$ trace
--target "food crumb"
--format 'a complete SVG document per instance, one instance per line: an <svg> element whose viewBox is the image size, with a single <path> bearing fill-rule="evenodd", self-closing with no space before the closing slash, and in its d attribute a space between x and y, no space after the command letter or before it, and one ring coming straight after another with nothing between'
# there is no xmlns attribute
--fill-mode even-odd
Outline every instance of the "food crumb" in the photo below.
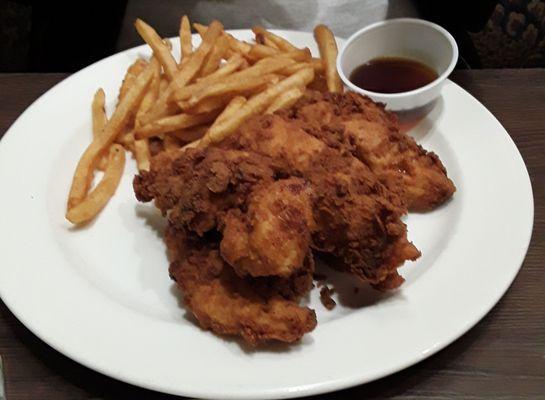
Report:
<svg viewBox="0 0 545 400"><path fill-rule="evenodd" d="M324 286L320 291L320 299L322 303L326 309L331 310L336 306L336 302L333 300L331 296L334 292L334 290L329 288L328 286Z"/></svg>

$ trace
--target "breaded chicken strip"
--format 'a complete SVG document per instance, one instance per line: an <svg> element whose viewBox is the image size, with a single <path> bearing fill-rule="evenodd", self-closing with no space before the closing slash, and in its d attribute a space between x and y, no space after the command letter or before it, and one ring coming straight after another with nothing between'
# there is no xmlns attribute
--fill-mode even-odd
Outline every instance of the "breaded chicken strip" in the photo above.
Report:
<svg viewBox="0 0 545 400"><path fill-rule="evenodd" d="M266 276L273 275L286 277L302 266L305 258L309 254L310 234L314 227L312 212L310 186L301 178L287 178L272 183L259 185L249 197L247 211L234 210L228 213L224 219L223 238L221 242L221 255L235 270L241 276L247 275L254 276Z"/></svg>
<svg viewBox="0 0 545 400"><path fill-rule="evenodd" d="M447 176L446 170L437 156L418 145L412 137L400 132L397 119L393 113L385 111L384 106L354 92L338 93L324 93L308 91L305 96L288 113L290 118L303 121L308 125L307 132L319 138L330 146L351 153L369 166L382 182L399 194L410 211L427 211L435 208L450 198L456 190L454 184Z"/></svg>
<svg viewBox="0 0 545 400"><path fill-rule="evenodd" d="M183 291L185 303L204 329L209 329L218 334L240 336L251 345L256 345L261 342L273 340L291 343L300 339L304 334L313 330L316 325L316 317L314 311L298 305L294 299L289 299L290 295L297 298L301 293L289 292L283 296L279 290L283 285L257 280L240 278L222 259L217 248L213 241L204 240L184 231L169 227L165 235L165 239L169 252L169 256L172 262L169 271L170 275Z"/></svg>
<svg viewBox="0 0 545 400"><path fill-rule="evenodd" d="M313 195L313 216L317 226L312 233L312 245L314 249L337 256L341 265L364 281L380 286L388 280L386 287L396 287L403 281L396 271L406 260L414 260L421 254L407 239L406 225L399 219L405 212L398 197L381 184L367 166L351 155L340 152L304 131L306 124L276 114L255 118L242 126L238 133L223 142L221 147L255 153L273 158L282 174L302 177L310 183Z"/></svg>
<svg viewBox="0 0 545 400"><path fill-rule="evenodd" d="M228 210L242 207L246 202L254 186L273 181L274 171L270 166L274 164L270 158L247 152L212 147L204 150L191 149L177 154L165 153L153 158L150 172L142 171L135 178L133 184L137 199L146 202L154 200L156 205L174 226L181 228L186 227L200 235L217 227L219 221Z"/></svg>

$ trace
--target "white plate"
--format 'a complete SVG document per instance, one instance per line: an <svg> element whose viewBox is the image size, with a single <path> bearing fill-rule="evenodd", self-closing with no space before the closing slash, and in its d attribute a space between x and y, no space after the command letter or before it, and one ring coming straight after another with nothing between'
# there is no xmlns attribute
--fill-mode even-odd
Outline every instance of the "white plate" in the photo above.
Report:
<svg viewBox="0 0 545 400"><path fill-rule="evenodd" d="M235 341L222 339L202 330L186 318L177 289L168 277L166 254L159 230L164 223L152 206L136 203L131 183L135 169L132 161L115 196L93 225L83 229L74 229L64 220L65 202L74 167L90 138L90 105L93 93L100 86L106 90L110 111L126 67L139 55L149 55L147 48L138 47L102 60L58 84L29 107L7 132L0 145L0 257L0 295L9 308L31 331L54 348L82 364L117 379L159 391L188 396L213 398L282 398L302 396L340 389L377 379L418 362L453 342L483 317L503 295L518 272L529 243L533 221L533 200L529 177L519 152L503 127L479 102L451 81L444 85L442 101L413 132L421 144L439 154L458 189L452 201L432 213L408 215L409 236L424 255L415 263L408 263L400 270L407 281L398 292L383 297L364 288L355 296L352 285L344 286L343 303L332 311L325 311L314 289L310 302L318 315L318 327L299 344L287 347L275 346L254 352L242 347ZM296 44L316 50L311 33L279 32ZM251 31L234 31L236 36L250 40ZM342 289L342 277L329 273Z"/></svg>

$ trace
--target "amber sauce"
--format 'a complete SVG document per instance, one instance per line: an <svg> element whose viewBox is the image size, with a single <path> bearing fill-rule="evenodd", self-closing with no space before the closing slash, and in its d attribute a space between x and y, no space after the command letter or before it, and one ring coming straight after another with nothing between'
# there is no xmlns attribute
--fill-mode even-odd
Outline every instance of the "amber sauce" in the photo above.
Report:
<svg viewBox="0 0 545 400"><path fill-rule="evenodd" d="M350 81L362 89L379 93L399 93L414 90L424 86L435 80L438 76L437 72L428 66L418 61L400 57L380 57L371 60L356 68L350 75Z"/></svg>

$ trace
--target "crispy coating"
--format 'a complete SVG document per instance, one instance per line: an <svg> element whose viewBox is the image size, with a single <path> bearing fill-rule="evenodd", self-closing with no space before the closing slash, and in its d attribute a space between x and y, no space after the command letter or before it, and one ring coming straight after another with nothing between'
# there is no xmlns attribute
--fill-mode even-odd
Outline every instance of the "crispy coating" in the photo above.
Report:
<svg viewBox="0 0 545 400"><path fill-rule="evenodd" d="M385 110L383 105L374 102L370 99L351 92L343 94L314 92L310 91L292 109L285 113L291 118L304 121L307 126L306 130L326 143L330 146L352 154L367 164L378 177L391 190L398 193L410 211L427 211L435 208L450 198L456 189L453 183L447 176L446 170L436 154L427 151L415 142L413 138L399 131L398 121L394 114Z"/></svg>
<svg viewBox="0 0 545 400"><path fill-rule="evenodd" d="M301 294L293 292L281 293L282 282L267 282L263 280L250 280L239 277L222 259L217 248L213 241L205 240L187 232L170 226L166 231L165 239L169 252L169 256L172 261L169 270L170 275L182 289L185 303L202 327L222 335L238 335L251 345L256 345L262 342L272 340L291 343L300 339L304 334L313 330L316 325L316 317L314 311L298 305L295 299ZM310 269L306 275L311 276Z"/></svg>
<svg viewBox="0 0 545 400"><path fill-rule="evenodd" d="M287 178L268 184L259 185L252 193L249 198L247 211L234 210L228 213L224 219L223 238L221 242L221 255L235 270L239 275L264 276L276 275L285 277L290 275L299 268L303 266L303 262L309 251L310 239L310 233L314 226L311 205L311 189L304 180L299 178Z"/></svg>
<svg viewBox="0 0 545 400"><path fill-rule="evenodd" d="M287 175L300 176L309 182L313 193L313 216L316 224L312 234L312 245L314 249L337 256L344 269L354 274L364 281L377 285L384 281L401 283L402 279L397 273L397 268L407 260L416 259L421 253L407 240L405 224L399 218L406 212L398 197L381 184L369 168L350 154L327 146L324 142L305 132L306 124L279 114L255 118L244 125L239 132L222 143L223 148L232 149L265 155L274 159L280 172Z"/></svg>
<svg viewBox="0 0 545 400"><path fill-rule="evenodd" d="M227 210L243 207L254 185L273 181L274 171L271 167L273 161L268 158L256 154L235 150L211 148L204 150L191 149L177 154L163 153L153 158L150 172L142 171L134 179L133 184L137 199L144 202L155 200L155 204L175 227L185 227L201 235L217 227L218 223Z"/></svg>

